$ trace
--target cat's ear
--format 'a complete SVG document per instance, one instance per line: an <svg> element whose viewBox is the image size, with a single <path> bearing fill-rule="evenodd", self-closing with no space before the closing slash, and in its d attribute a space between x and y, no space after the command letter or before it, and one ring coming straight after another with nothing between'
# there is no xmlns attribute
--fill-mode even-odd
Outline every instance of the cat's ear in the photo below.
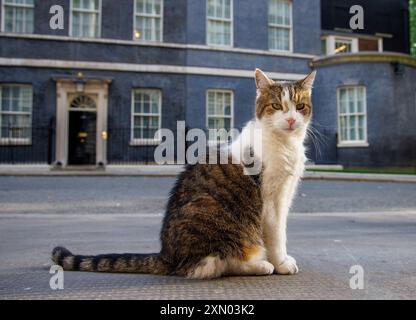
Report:
<svg viewBox="0 0 416 320"><path fill-rule="evenodd" d="M268 88L274 83L273 80L269 79L260 69L256 69L255 71L256 87L258 89L266 89Z"/></svg>
<svg viewBox="0 0 416 320"><path fill-rule="evenodd" d="M316 71L312 71L307 77L302 80L299 81L299 85L304 89L309 91L312 90L316 75Z"/></svg>

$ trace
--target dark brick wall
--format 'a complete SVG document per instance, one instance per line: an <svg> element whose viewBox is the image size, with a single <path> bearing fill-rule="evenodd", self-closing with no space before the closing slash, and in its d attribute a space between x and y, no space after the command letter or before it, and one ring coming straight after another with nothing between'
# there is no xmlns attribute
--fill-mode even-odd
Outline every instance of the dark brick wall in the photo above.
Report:
<svg viewBox="0 0 416 320"><path fill-rule="evenodd" d="M315 127L324 134L323 141L320 145L321 155L313 154L312 157L319 163L338 163L348 166L416 166L416 128L414 124L416 120L416 68L402 66L402 74L397 74L393 65L386 63L355 63L330 66L318 68L318 74L314 94L314 109ZM366 86L367 98L367 123L369 147L345 148L337 148L337 87L348 84L358 84Z"/></svg>

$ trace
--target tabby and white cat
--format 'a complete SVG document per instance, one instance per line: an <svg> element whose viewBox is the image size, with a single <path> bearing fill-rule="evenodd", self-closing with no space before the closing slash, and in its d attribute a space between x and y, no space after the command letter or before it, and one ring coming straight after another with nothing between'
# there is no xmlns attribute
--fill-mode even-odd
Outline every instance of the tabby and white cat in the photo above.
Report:
<svg viewBox="0 0 416 320"><path fill-rule="evenodd" d="M250 134L252 128L262 129L257 139L262 139L261 152L251 145L246 145L262 163L261 173L257 176L246 175L243 164L204 164L188 165L185 170L179 177L169 199L161 232L161 252L153 254L108 254L93 256L74 255L65 248L57 247L52 252L52 260L67 270L103 272L142 273L169 275L177 275L195 279L209 279L227 275L268 275L274 272L280 274L296 274L298 269L295 259L287 254L286 245L286 228L288 212L299 181L304 171L305 155L304 142L312 113L311 91L315 76L314 71L301 81L289 82L275 82L268 78L261 70L257 69L255 73L257 91L255 119L248 123L237 140L229 148L230 160L236 155L236 146L244 136Z"/></svg>

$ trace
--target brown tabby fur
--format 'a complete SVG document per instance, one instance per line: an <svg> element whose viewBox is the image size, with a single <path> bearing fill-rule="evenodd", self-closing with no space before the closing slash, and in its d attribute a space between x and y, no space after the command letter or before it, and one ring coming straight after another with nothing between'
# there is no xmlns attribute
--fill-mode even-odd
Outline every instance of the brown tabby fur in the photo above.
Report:
<svg viewBox="0 0 416 320"><path fill-rule="evenodd" d="M171 192L160 236L162 247L161 252L157 254L108 254L93 256L74 255L65 248L58 247L53 250L52 258L55 263L62 266L64 270L104 272L135 273L144 273L186 276L200 264L203 258L212 255L222 258L231 257L244 261L257 252L258 248L263 245L261 227L262 202L260 184L260 177L244 175L242 166L230 164L197 164L188 166L179 177L175 186Z"/></svg>

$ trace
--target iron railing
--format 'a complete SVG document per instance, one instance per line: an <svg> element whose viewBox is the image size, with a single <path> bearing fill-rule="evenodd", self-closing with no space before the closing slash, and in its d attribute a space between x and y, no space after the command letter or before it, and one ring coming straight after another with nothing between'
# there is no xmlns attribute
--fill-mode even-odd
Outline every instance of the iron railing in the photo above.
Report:
<svg viewBox="0 0 416 320"><path fill-rule="evenodd" d="M55 160L55 147L56 141L55 126L52 124L48 126L27 128L12 126L11 125L0 127L0 164L52 164ZM160 142L153 139L132 139L132 133L131 128L115 127L108 129L107 142L107 163L114 165L146 165L155 163L154 154L155 150ZM336 140L337 142L336 134L332 131L323 129L316 137L308 140L309 154L310 159L316 162L323 163L337 163L338 157ZM186 150L191 143L185 142ZM175 149L175 160L177 156ZM175 148L177 142L175 139Z"/></svg>
<svg viewBox="0 0 416 320"><path fill-rule="evenodd" d="M110 128L108 132L107 151L108 163L115 165L129 165L152 164L155 162L154 157L154 151L160 142L153 139L134 139L132 136L132 130L129 128Z"/></svg>
<svg viewBox="0 0 416 320"><path fill-rule="evenodd" d="M9 125L0 127L0 164L51 164L53 160L52 158L53 148L54 130L50 126L40 127L20 127Z"/></svg>

